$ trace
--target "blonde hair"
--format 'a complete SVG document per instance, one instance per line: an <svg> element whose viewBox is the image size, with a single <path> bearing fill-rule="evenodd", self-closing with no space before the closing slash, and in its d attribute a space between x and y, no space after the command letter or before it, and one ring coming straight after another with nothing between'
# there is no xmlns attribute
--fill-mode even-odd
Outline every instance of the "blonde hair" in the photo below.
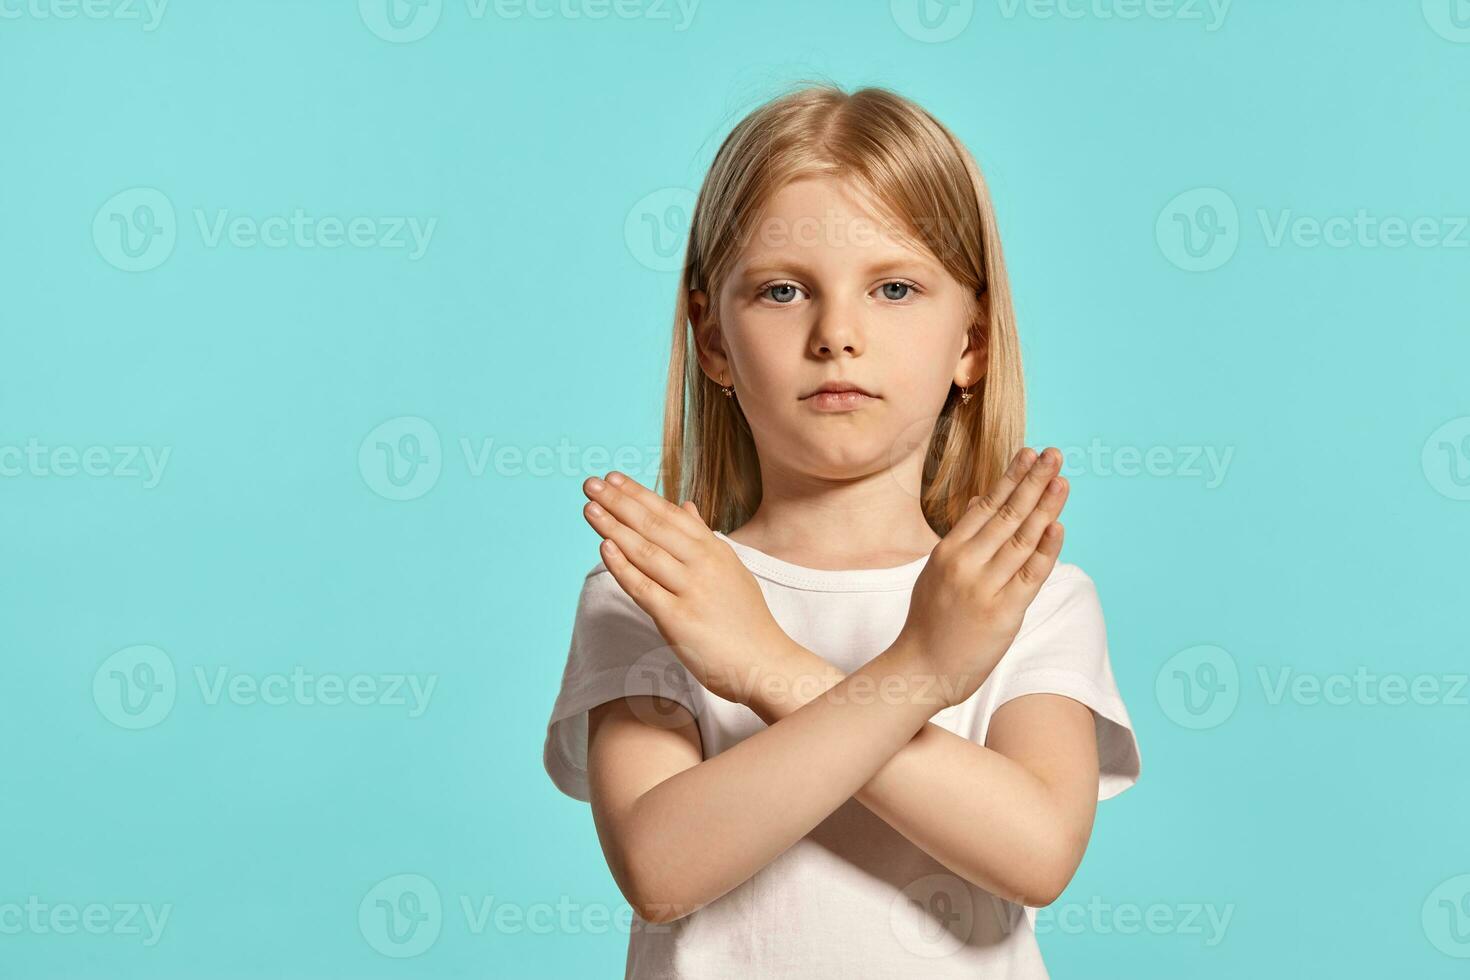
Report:
<svg viewBox="0 0 1470 980"><path fill-rule="evenodd" d="M978 384L979 397L964 405L954 384L935 424L924 462L920 498L926 521L942 537L960 517L970 497L988 492L1024 440L1024 384L1013 308L993 207L979 166L962 143L922 107L889 90L867 86L850 93L826 82L799 88L762 105L741 120L723 140L700 190L692 217L677 298L664 418L661 494L675 504L691 499L711 529L728 532L748 520L761 500L761 480L755 445L737 396L728 398L699 365L689 314L689 291L700 288L710 296L709 317L717 315L719 291L767 200L790 180L826 175L848 180L887 210L965 287L989 294L990 318L971 321L971 341L985 337L987 367Z"/></svg>

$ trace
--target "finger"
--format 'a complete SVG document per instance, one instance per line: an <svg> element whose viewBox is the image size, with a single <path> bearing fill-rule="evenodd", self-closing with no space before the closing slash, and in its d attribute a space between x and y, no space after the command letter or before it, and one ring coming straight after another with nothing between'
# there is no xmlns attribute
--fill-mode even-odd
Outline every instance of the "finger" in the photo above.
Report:
<svg viewBox="0 0 1470 980"><path fill-rule="evenodd" d="M1063 524L1051 523L1043 533L1039 545L1008 584L1000 592L1004 600L1016 602L1024 608L1034 600L1046 578L1050 575L1060 553L1064 536Z"/></svg>
<svg viewBox="0 0 1470 980"><path fill-rule="evenodd" d="M637 530L650 540L681 560L688 561L696 554L697 535L710 533L702 522L694 523L687 512L620 471L612 470L607 474L604 493L596 498L621 521Z"/></svg>
<svg viewBox="0 0 1470 980"><path fill-rule="evenodd" d="M1037 456L1029 447L1023 447L1014 457L1001 476L985 495L971 499L964 514L953 526L946 537L963 542L973 537L995 511L1003 504L1019 481L1035 463Z"/></svg>
<svg viewBox="0 0 1470 980"><path fill-rule="evenodd" d="M1033 509L1016 530L1000 547L986 564L982 576L991 593L1001 591L1031 557L1041 542L1043 533L1058 517L1069 495L1069 485L1065 478L1059 475L1051 478Z"/></svg>
<svg viewBox="0 0 1470 980"><path fill-rule="evenodd" d="M660 494L620 471L613 470L608 473L606 481L617 487L654 514L665 514L674 525L687 533L691 533L708 530L692 501L686 501L685 505L692 510L694 516L699 522L698 526L692 525L685 517L684 506L676 506Z"/></svg>
<svg viewBox="0 0 1470 980"><path fill-rule="evenodd" d="M600 547L600 554L609 571L631 599L653 618L672 597L668 591L633 565L613 541L604 539Z"/></svg>
<svg viewBox="0 0 1470 980"><path fill-rule="evenodd" d="M603 537L614 542L626 560L637 567L642 573L654 579L668 592L677 595L684 589L687 578L687 569L683 563L634 529L620 521L595 500L584 505L583 514L589 524Z"/></svg>
<svg viewBox="0 0 1470 980"><path fill-rule="evenodd" d="M989 517L985 524L967 543L967 547L982 560L989 561L1032 511L1044 488L1059 469L1061 456L1059 451L1048 446L1002 504Z"/></svg>
<svg viewBox="0 0 1470 980"><path fill-rule="evenodd" d="M699 513L697 507L693 501L685 501L681 506L693 515L697 519L700 521L701 526L704 526L704 522L702 517Z"/></svg>
<svg viewBox="0 0 1470 980"><path fill-rule="evenodd" d="M584 481L583 488L588 497L602 506L619 522L637 532L654 545L681 561L689 561L695 554L694 539L682 529L689 520L689 514L650 491L645 495L638 492L645 489L623 474L613 471L608 476L618 480L618 484L592 477ZM637 560L638 553L625 546L630 559Z"/></svg>

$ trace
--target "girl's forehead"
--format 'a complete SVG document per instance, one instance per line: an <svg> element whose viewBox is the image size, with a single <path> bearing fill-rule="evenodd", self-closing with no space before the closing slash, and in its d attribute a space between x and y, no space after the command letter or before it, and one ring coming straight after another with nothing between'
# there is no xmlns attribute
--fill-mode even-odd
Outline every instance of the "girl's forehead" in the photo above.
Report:
<svg viewBox="0 0 1470 980"><path fill-rule="evenodd" d="M855 180L827 175L801 177L788 181L770 193L757 209L762 219L820 217L879 228L891 229L890 234L911 223L884 202L870 189Z"/></svg>
<svg viewBox="0 0 1470 980"><path fill-rule="evenodd" d="M890 225L876 226L834 218L830 221L814 214L810 219L782 220L777 216L766 222L738 248L732 267L734 275L754 275L763 272L790 271L814 274L821 268L856 272L862 275L876 274L899 267L937 274L947 271L934 253L909 230Z"/></svg>
<svg viewBox="0 0 1470 980"><path fill-rule="evenodd" d="M758 207L745 248L801 246L819 244L856 247L874 245L897 251L923 254L929 252L923 241L923 231L936 229L935 219L905 212L898 204L883 201L865 187L851 181L834 178L803 178L783 185Z"/></svg>

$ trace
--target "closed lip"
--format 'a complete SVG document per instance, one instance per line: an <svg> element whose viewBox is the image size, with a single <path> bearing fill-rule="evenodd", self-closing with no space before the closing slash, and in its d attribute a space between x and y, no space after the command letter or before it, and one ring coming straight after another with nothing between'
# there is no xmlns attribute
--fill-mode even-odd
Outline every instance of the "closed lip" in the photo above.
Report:
<svg viewBox="0 0 1470 980"><path fill-rule="evenodd" d="M870 397L878 397L855 383L842 381L829 381L801 397L805 399L824 392L839 392L854 391Z"/></svg>

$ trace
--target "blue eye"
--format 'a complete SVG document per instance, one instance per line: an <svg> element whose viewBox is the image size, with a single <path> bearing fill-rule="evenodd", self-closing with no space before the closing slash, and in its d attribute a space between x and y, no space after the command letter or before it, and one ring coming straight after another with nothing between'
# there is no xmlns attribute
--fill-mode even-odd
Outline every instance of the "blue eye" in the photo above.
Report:
<svg viewBox="0 0 1470 980"><path fill-rule="evenodd" d="M801 287L789 282L774 282L762 286L759 291L759 296L771 299L779 305L791 305L798 293L802 292ZM897 302L907 299L910 293L919 292L918 284L905 280L893 280L883 284L884 298Z"/></svg>

